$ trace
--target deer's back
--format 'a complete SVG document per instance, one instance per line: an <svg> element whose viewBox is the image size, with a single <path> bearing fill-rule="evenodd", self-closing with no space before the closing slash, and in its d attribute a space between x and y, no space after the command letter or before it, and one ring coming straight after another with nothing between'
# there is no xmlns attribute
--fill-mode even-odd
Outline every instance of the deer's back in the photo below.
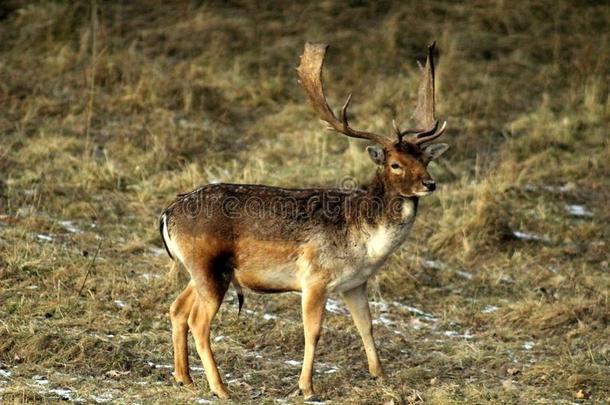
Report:
<svg viewBox="0 0 610 405"><path fill-rule="evenodd" d="M291 189L259 185L219 184L209 184L201 187L189 193L182 194L164 211L170 235L174 233L199 235L210 234L233 241L245 237L267 240L288 241L305 241L317 232L331 233L345 229L347 225L345 200L355 192L348 193L337 189Z"/></svg>

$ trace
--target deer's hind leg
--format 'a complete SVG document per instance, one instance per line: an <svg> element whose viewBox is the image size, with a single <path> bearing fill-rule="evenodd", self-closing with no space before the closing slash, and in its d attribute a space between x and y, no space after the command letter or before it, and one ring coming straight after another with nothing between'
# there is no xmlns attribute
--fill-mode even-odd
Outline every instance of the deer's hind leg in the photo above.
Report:
<svg viewBox="0 0 610 405"><path fill-rule="evenodd" d="M198 353L201 359L211 391L220 398L228 398L229 394L219 373L210 345L210 334L211 324L221 304L232 278L232 269L227 261L216 259L192 269L191 275L196 292L196 296L188 320L188 325L193 335Z"/></svg>
<svg viewBox="0 0 610 405"><path fill-rule="evenodd" d="M193 284L190 283L185 289L176 299L170 307L170 317L172 328L172 339L174 355L174 377L178 383L188 385L192 384L192 380L189 371L187 333L188 335L188 319L196 298L196 294Z"/></svg>

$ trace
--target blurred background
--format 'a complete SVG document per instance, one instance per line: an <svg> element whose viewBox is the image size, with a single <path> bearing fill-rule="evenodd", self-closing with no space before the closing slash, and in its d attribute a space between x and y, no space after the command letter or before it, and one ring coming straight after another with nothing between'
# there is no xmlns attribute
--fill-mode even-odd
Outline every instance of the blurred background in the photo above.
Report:
<svg viewBox="0 0 610 405"><path fill-rule="evenodd" d="M384 384L369 379L361 342L339 297L331 297L317 359L314 383L324 398L335 403L481 403L610 401L610 307L609 242L610 4L606 1L431 1L352 1L306 2L256 1L167 2L143 1L42 2L8 1L0 2L0 399L6 402L78 401L115 403L213 401L193 346L190 359L197 387L174 388L168 307L188 281L184 272L172 272L157 231L158 214L177 194L210 182L262 183L288 187L333 186L348 175L364 185L376 170L364 152L365 143L325 131L297 85L295 69L305 41L330 43L324 76L331 106L339 107L348 93L353 92L351 121L355 128L390 134L392 118L408 127L419 77L416 61L423 61L428 43L437 40L437 116L450 126L443 138L452 148L430 169L441 189L421 202L418 218L408 240L371 283L370 299L381 358L389 378ZM287 395L296 388L303 343L298 294L261 296L247 292L245 312L238 318L231 291L215 322L213 348L235 402L300 402Z"/></svg>

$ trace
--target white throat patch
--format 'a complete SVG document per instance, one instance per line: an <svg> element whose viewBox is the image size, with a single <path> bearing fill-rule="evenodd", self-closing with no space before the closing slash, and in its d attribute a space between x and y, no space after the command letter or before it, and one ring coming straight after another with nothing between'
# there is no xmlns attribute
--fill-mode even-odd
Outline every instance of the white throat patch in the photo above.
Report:
<svg viewBox="0 0 610 405"><path fill-rule="evenodd" d="M403 220L407 220L412 218L415 214L415 204L412 200L408 199L406 200L405 200L402 206L402 212L401 210L402 218Z"/></svg>
<svg viewBox="0 0 610 405"><path fill-rule="evenodd" d="M368 257L375 260L384 258L388 255L403 242L410 228L415 215L415 205L412 200L408 199L402 204L401 211L401 223L397 224L380 224L375 228L369 229L370 235L366 244L366 248Z"/></svg>

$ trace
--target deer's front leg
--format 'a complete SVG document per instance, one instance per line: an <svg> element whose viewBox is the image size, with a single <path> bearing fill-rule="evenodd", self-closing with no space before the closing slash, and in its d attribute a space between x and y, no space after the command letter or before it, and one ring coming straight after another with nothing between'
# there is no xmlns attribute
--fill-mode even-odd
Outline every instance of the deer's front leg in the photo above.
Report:
<svg viewBox="0 0 610 405"><path fill-rule="evenodd" d="M367 357L370 372L372 376L382 378L384 375L377 353L376 346L373 338L372 329L372 323L367 294L367 285L365 283L360 286L345 292L342 295L348 309L361 336Z"/></svg>
<svg viewBox="0 0 610 405"><path fill-rule="evenodd" d="M313 363L316 346L320 336L325 306L326 296L325 288L321 286L312 286L303 290L302 299L302 306L305 344L303 365L299 381L299 387L303 394L305 400L316 400L312 384Z"/></svg>

